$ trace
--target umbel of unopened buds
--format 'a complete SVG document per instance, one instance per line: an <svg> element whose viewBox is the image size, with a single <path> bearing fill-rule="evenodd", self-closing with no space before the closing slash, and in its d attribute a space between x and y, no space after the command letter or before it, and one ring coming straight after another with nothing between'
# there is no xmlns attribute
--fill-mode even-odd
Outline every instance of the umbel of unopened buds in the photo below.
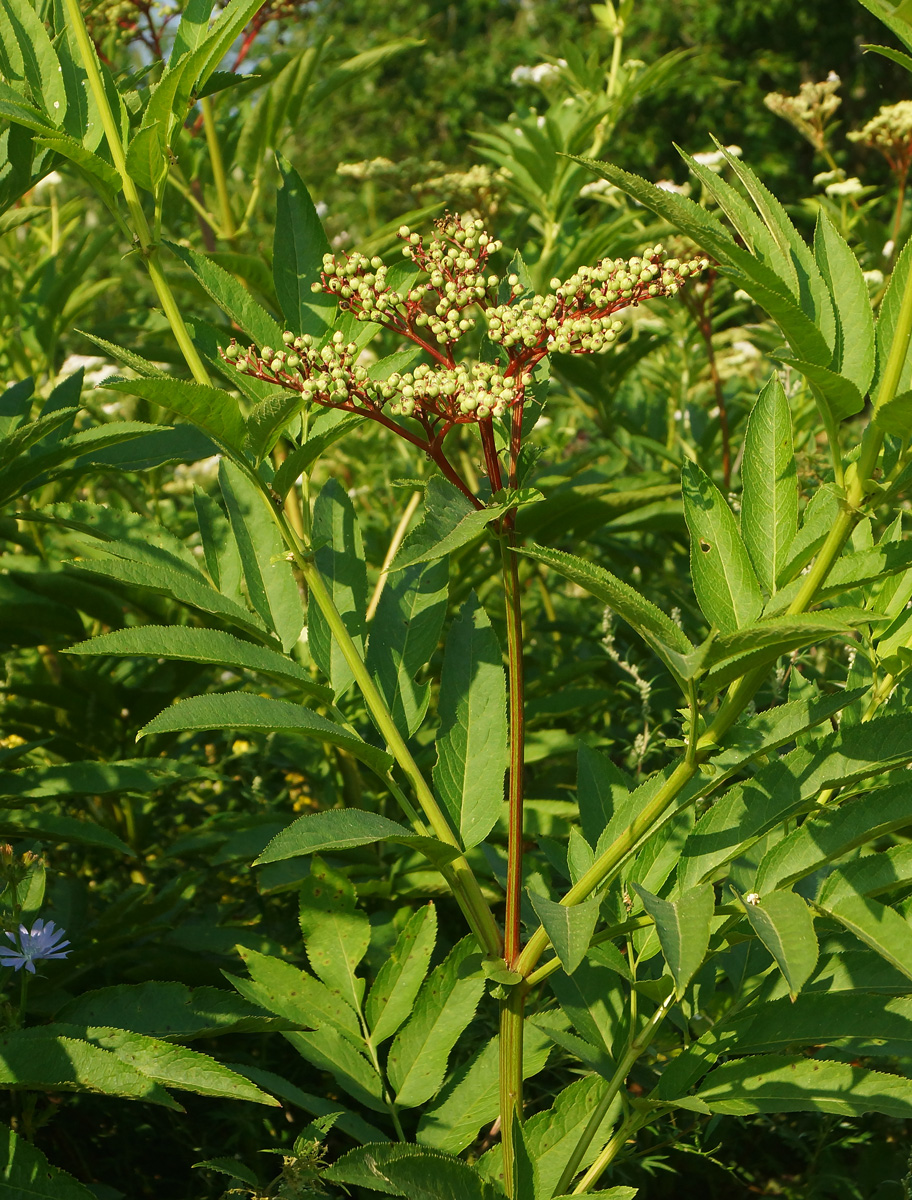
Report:
<svg viewBox="0 0 912 1200"><path fill-rule="evenodd" d="M912 101L901 101L895 104L882 106L878 114L866 123L860 130L848 133L848 140L862 143L878 150L885 158L894 174L904 178L912 164Z"/></svg>
<svg viewBox="0 0 912 1200"><path fill-rule="evenodd" d="M429 361L409 371L379 378L360 362L357 345L337 331L324 344L289 331L283 334L283 346L242 347L233 341L223 355L239 372L299 393L316 404L360 413L404 432L391 417L414 417L437 447L453 424L483 423L521 405L535 365L548 353L585 354L607 351L623 327L616 314L643 301L676 294L688 278L708 266L706 259L667 259L661 245L631 259L605 259L592 267L582 266L566 280L552 279L547 294L534 295L514 272L502 278L488 262L502 247L475 217L446 217L437 222L437 233L427 241L404 225L398 233L411 266L389 268L378 258L357 253L324 256L321 280L313 289L331 295L359 321L380 325L424 350ZM481 322L500 353L496 362L458 361L453 350ZM405 432L410 441L424 443Z"/></svg>

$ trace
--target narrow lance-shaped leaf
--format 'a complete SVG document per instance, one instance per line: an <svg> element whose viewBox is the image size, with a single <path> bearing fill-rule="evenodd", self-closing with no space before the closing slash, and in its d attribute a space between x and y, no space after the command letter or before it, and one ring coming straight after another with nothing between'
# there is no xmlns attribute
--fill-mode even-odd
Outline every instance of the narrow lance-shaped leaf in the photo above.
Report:
<svg viewBox="0 0 912 1200"><path fill-rule="evenodd" d="M691 539L691 560L694 588L699 604L708 620L725 634L757 619L763 607L763 598L752 566L732 513L718 489L703 471L688 461L683 468L682 483L685 515Z"/></svg>
<svg viewBox="0 0 912 1200"><path fill-rule="evenodd" d="M675 983L676 996L679 1000L684 994L691 980L702 965L708 950L714 906L714 892L711 884L698 885L671 900L663 900L634 883L634 888L640 897L647 912L654 919L656 932L665 959Z"/></svg>
<svg viewBox="0 0 912 1200"><path fill-rule="evenodd" d="M442 1083L450 1053L459 1036L472 1019L486 985L480 971L469 972L467 960L476 950L474 939L467 937L457 944L441 965L434 970L423 985L412 1014L407 1023L398 1033L389 1053L387 1068L390 1083L396 1094L396 1103L403 1107L416 1107L434 1096Z"/></svg>
<svg viewBox="0 0 912 1200"><path fill-rule="evenodd" d="M333 324L335 301L332 296L312 293L311 285L320 280L324 254L332 251L310 195L299 175L282 155L276 155L283 186L278 192L273 251L273 273L276 291L288 328L295 333L321 337Z"/></svg>
<svg viewBox="0 0 912 1200"><path fill-rule="evenodd" d="M352 809L335 809L303 815L276 835L261 854L254 865L260 865L329 850L333 851L385 841L393 841L415 847L436 863L443 864L458 856L458 848L417 833L379 814Z"/></svg>
<svg viewBox="0 0 912 1200"><path fill-rule="evenodd" d="M821 273L829 288L837 318L837 339L834 360L835 368L840 375L851 381L862 395L867 391L873 375L875 363L874 321L868 287L855 254L822 208L818 208L818 218L814 236L814 255Z"/></svg>
<svg viewBox="0 0 912 1200"><path fill-rule="evenodd" d="M304 612L301 599L280 533L265 497L246 475L230 461L223 459L219 468L219 482L242 561L247 592L252 605L269 628L275 631L284 650L288 652L297 641L304 623Z"/></svg>
<svg viewBox="0 0 912 1200"><path fill-rule="evenodd" d="M777 577L784 564L786 551L798 531L798 489L788 402L778 377L773 376L761 393L749 417L745 441L742 468L743 493L741 515L741 533L753 566L760 581L770 595L775 591Z"/></svg>
<svg viewBox="0 0 912 1200"><path fill-rule="evenodd" d="M430 695L430 683L416 683L416 675L427 664L437 645L446 612L448 585L448 559L431 564L420 564L395 575L387 581L370 628L367 664L397 726L406 737L416 733L426 713Z"/></svg>
<svg viewBox="0 0 912 1200"><path fill-rule="evenodd" d="M417 995L425 976L436 937L437 920L434 905L428 904L412 916L399 936L389 956L383 964L367 996L365 1007L365 1016L371 1032L371 1041L375 1047L393 1036L412 1012Z"/></svg>
<svg viewBox="0 0 912 1200"><path fill-rule="evenodd" d="M434 786L455 830L466 847L476 845L488 835L501 813L504 801L504 774L507 763L506 685L499 642L484 611L473 593L450 630L443 664L439 701L441 724L437 739L438 759L433 771Z"/></svg>
<svg viewBox="0 0 912 1200"><path fill-rule="evenodd" d="M814 904L818 911L833 918L906 976L912 980L912 927L907 920L891 907L867 896L850 895L841 897L826 905Z"/></svg>
<svg viewBox="0 0 912 1200"><path fill-rule="evenodd" d="M356 975L356 970L367 950L370 938L370 927L366 914L356 908L357 897L354 887L342 873L335 871L316 855L312 861L310 874L301 886L299 920L308 959L314 971L330 989L338 992L356 1011L360 1011L365 985L364 979Z"/></svg>
<svg viewBox="0 0 912 1200"><path fill-rule="evenodd" d="M803 898L794 892L777 891L768 893L756 902L744 902L744 909L751 927L773 956L784 976L791 996L795 997L813 973L818 957L818 947L812 914Z"/></svg>
<svg viewBox="0 0 912 1200"><path fill-rule="evenodd" d="M770 1055L749 1057L728 1062L715 1069L695 1095L714 1113L745 1115L761 1112L823 1112L847 1116L876 1112L907 1119L912 1115L912 1081L902 1076L867 1070L846 1062L835 1062L801 1056L791 1057Z"/></svg>
<svg viewBox="0 0 912 1200"><path fill-rule="evenodd" d="M245 434L244 422L236 400L227 392L211 387L176 379L144 378L127 380L114 377L105 381L105 388L143 398L158 406L185 418L208 434L220 446L237 454L242 450Z"/></svg>
<svg viewBox="0 0 912 1200"><path fill-rule="evenodd" d="M369 765L383 777L392 765L392 759L382 751L364 742L355 735L302 706L250 693L237 692L223 695L207 694L182 700L166 709L141 729L137 737L169 732L223 729L296 732L313 739L337 746Z"/></svg>
<svg viewBox="0 0 912 1200"><path fill-rule="evenodd" d="M268 648L244 641L225 632L188 626L158 626L144 625L114 631L67 648L66 653L109 655L120 657L143 656L174 659L235 668L257 672L286 681L326 702L332 698L329 690L313 682L308 671L293 660Z"/></svg>
<svg viewBox="0 0 912 1200"><path fill-rule="evenodd" d="M685 679L689 656L694 655L694 647L680 628L662 611L630 586L603 568L571 554L535 545L522 547L520 552L554 569L604 603L608 605L641 636L677 679Z"/></svg>
<svg viewBox="0 0 912 1200"><path fill-rule="evenodd" d="M367 602L367 579L360 526L352 502L338 482L331 478L322 488L314 508L313 541L318 548L314 559L346 628L359 653L363 653ZM338 698L352 685L354 677L342 651L318 605L311 600L308 610L308 643L317 666L330 681Z"/></svg>

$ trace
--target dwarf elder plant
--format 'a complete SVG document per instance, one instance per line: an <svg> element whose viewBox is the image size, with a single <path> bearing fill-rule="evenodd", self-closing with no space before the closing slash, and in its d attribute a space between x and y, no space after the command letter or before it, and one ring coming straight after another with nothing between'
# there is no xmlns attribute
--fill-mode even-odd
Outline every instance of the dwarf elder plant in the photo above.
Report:
<svg viewBox="0 0 912 1200"><path fill-rule="evenodd" d="M658 215L694 248L672 256L653 243L631 258L601 257L535 288L518 249L511 256L475 213L442 216L431 234L403 225L398 256L333 253L302 178L282 159L272 275L281 321L209 257L176 243L169 247L229 320L218 326L185 318L162 264L164 199L172 143L194 99L222 82L214 70L257 5L233 0L215 20L188 7L157 83L123 100L98 56L75 0L54 4L46 26L26 0L4 0L2 113L42 152L63 156L91 181L144 264L192 379L164 371L129 348L104 347L132 372L104 384L195 424L219 449L218 496L196 495L202 562L165 541L145 547L106 530L100 549L73 570L173 598L196 614L196 623L118 628L71 647L75 655L188 660L254 673L264 686L187 696L145 724L141 737L215 730L287 732L333 749L375 774L381 804L341 806L300 817L268 842L254 866L291 871L308 970L247 948L230 1019L279 1029L304 1060L336 1081L332 1102L300 1136L273 1190L287 1196L328 1190L468 1200L634 1194L624 1185L600 1191L648 1125L796 1111L912 1117L912 1082L890 1066L912 1048L912 942L906 898L912 867L906 844L872 854L883 835L912 825L912 731L906 674L912 659L912 554L903 527L904 493L912 476L912 248L903 247L876 313L854 251L822 210L809 245L751 167L722 150L730 181L684 153L700 202L658 188L603 161L574 160ZM673 304L711 266L765 309L785 338L743 432L739 492L725 496L712 480L716 464L687 461L680 477L695 602L683 616L657 606L603 563L537 542L538 531L560 528L564 500L537 489L536 424L547 408L551 357L608 361L630 306ZM565 839L530 839L525 819L524 627L530 563L628 624L680 694L681 729L660 769L633 780L599 750L580 745L575 815ZM147 1064L114 1094L160 1101L164 1083L261 1101L289 1085L265 1071L236 1074L182 1048L166 1070L158 1028L130 1028L126 989L73 1000L53 1024L4 1037L5 1081L21 1088L104 1086L85 1064L101 1053ZM309 478L322 453L371 421L414 448L424 515L409 532L416 503L406 507L378 588L369 599L357 510L334 479L312 496ZM416 904L384 964L368 977L369 920L348 874L367 847L395 874L398 858L421 856L462 911L466 936L439 951L436 907ZM800 489L785 377L809 381L830 460L827 475ZM467 571L487 541L500 561L505 645L471 586L447 631L438 667L454 555ZM849 678L823 687L787 672L790 659L830 638L852 644ZM83 1056L82 1075L40 1078L27 1048L41 1035ZM577 1075L535 1114L524 1107L524 1082L541 1078L556 1053ZM454 1070L450 1057L465 1029L496 1008L497 1032ZM14 427L3 448L10 462L41 441L48 415ZM327 1165L323 1143L335 1122L360 1145ZM259 1196L251 1168L221 1159L211 1165ZM41 1162L11 1134L9 1162L25 1175ZM91 527L90 505L43 515ZM912 50L912 28L885 10L888 25ZM368 348L385 334L398 348L378 358Z"/></svg>

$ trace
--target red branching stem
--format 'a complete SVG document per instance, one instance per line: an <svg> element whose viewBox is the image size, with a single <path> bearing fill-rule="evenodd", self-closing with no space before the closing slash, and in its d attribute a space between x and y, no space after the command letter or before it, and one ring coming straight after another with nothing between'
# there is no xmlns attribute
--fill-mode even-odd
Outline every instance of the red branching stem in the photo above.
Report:
<svg viewBox="0 0 912 1200"><path fill-rule="evenodd" d="M491 418L487 418L478 422L486 468L493 494L503 489L502 473L493 433L493 426Z"/></svg>

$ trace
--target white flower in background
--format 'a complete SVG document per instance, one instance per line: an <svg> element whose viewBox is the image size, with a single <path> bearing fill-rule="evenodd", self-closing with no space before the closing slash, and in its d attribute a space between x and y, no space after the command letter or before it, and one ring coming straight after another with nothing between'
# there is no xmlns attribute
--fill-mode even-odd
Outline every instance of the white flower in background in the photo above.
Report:
<svg viewBox="0 0 912 1200"><path fill-rule="evenodd" d="M845 177L845 172L838 168L818 173L814 176L812 181L815 186L822 186L834 182L842 181Z"/></svg>
<svg viewBox="0 0 912 1200"><path fill-rule="evenodd" d="M318 201L315 205L315 210L317 215L321 220L325 219L329 212L328 205L323 201Z"/></svg>
<svg viewBox="0 0 912 1200"><path fill-rule="evenodd" d="M835 197L846 197L856 195L863 191L863 185L858 177L851 177L844 180L831 183L825 187L825 192L828 196Z"/></svg>
<svg viewBox="0 0 912 1200"><path fill-rule="evenodd" d="M525 84L541 85L553 82L560 75L560 69L567 66L566 60L558 59L556 64L544 62L534 66L520 65L514 68L511 74L511 82L518 85Z"/></svg>
<svg viewBox="0 0 912 1200"><path fill-rule="evenodd" d="M179 463L174 468L171 481L166 485L164 490L175 493L183 494L192 492L194 484L204 489L215 481L218 472L221 455L217 454L191 463Z"/></svg>
<svg viewBox="0 0 912 1200"><path fill-rule="evenodd" d="M63 177L56 171L52 171L41 179L33 188L33 196L37 199L47 191L60 186L63 182Z"/></svg>
<svg viewBox="0 0 912 1200"><path fill-rule="evenodd" d="M617 190L607 179L598 179L586 184L581 188L579 193L580 197L587 197L592 195L607 194Z"/></svg>
<svg viewBox="0 0 912 1200"><path fill-rule="evenodd" d="M668 192L688 196L691 191L690 183L678 184L670 180L660 180L654 185L659 189Z"/></svg>
<svg viewBox="0 0 912 1200"><path fill-rule="evenodd" d="M753 343L745 340L740 340L732 342L732 350L740 354L746 359L761 357L761 353Z"/></svg>
<svg viewBox="0 0 912 1200"><path fill-rule="evenodd" d="M884 245L882 252L882 256L887 259L891 257L895 248L895 243L893 239L889 239Z"/></svg>
<svg viewBox="0 0 912 1200"><path fill-rule="evenodd" d="M729 145L722 149L694 154L693 158L696 163L707 167L718 173L726 163L725 152L736 158L740 158L742 154L741 146Z"/></svg>
<svg viewBox="0 0 912 1200"><path fill-rule="evenodd" d="M884 283L884 276L883 272L877 269L867 271L863 272L863 277L865 281L869 286L878 287Z"/></svg>
<svg viewBox="0 0 912 1200"><path fill-rule="evenodd" d="M64 378L73 374L81 369L85 372L84 377L84 383L89 386L96 386L102 381L117 371L117 367L105 358L96 356L87 356L74 354L67 357L60 369L59 377Z"/></svg>

